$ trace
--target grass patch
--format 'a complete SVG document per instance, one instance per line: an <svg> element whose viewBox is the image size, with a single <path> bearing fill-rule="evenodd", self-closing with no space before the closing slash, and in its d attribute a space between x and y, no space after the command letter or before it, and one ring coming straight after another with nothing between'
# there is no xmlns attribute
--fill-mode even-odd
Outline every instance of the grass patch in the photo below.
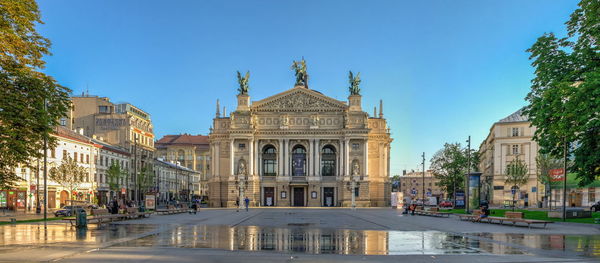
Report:
<svg viewBox="0 0 600 263"><path fill-rule="evenodd" d="M557 222L562 222L562 218L549 218L547 215L547 211L532 211L520 209L516 209L515 212L523 212L524 218L527 219L541 220ZM593 212L591 218L583 218L567 219L566 222L581 223L594 224L595 218L600 218L600 212ZM504 217L506 211L512 211L512 209L490 209L490 216ZM447 212L459 214L465 214L465 209L449 209L444 211Z"/></svg>
<svg viewBox="0 0 600 263"><path fill-rule="evenodd" d="M39 222L43 222L44 220L42 217L41 219L37 219L21 220L17 220L16 223L26 223ZM54 217L50 218L51 217L47 218L47 221L52 221L61 220L65 217ZM14 224L12 222L8 221L2 221L4 222L0 222L0 225Z"/></svg>

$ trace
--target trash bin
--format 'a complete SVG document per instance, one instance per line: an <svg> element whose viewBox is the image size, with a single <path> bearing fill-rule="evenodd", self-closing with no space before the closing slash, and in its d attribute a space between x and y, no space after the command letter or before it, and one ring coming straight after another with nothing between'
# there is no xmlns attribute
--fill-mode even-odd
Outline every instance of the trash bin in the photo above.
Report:
<svg viewBox="0 0 600 263"><path fill-rule="evenodd" d="M79 228L87 228L87 215L85 210L82 209L78 211L76 215L76 227Z"/></svg>

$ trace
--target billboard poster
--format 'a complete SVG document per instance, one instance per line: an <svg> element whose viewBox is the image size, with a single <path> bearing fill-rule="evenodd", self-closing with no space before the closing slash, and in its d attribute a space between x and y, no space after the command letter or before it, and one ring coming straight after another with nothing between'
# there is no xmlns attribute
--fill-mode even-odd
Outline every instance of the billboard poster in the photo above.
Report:
<svg viewBox="0 0 600 263"><path fill-rule="evenodd" d="M470 174L469 177L469 206L474 209L478 208L480 204L480 176L477 174Z"/></svg>
<svg viewBox="0 0 600 263"><path fill-rule="evenodd" d="M295 153L297 154L293 154L292 159L293 176L304 176L305 174L305 169L304 171L305 163L305 154L299 153Z"/></svg>
<svg viewBox="0 0 600 263"><path fill-rule="evenodd" d="M145 208L148 209L155 209L156 207L156 196L154 195L146 195L145 198Z"/></svg>
<svg viewBox="0 0 600 263"><path fill-rule="evenodd" d="M456 207L464 207L465 205L465 195L463 191L457 191L455 195L456 195L456 201L455 199Z"/></svg>
<svg viewBox="0 0 600 263"><path fill-rule="evenodd" d="M563 181L564 179L564 169L562 168L558 168L560 169L552 169L549 171L550 175L550 181L554 182Z"/></svg>

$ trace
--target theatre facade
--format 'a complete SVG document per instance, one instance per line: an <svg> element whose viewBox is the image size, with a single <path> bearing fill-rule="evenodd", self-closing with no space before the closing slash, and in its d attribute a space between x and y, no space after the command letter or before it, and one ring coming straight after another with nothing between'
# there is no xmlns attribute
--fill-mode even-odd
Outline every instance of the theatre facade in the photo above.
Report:
<svg viewBox="0 0 600 263"><path fill-rule="evenodd" d="M211 207L234 207L248 197L251 206L289 206L332 207L336 206L379 207L389 205L390 189L389 185L390 133L383 115L381 102L378 116L370 116L361 108L361 96L356 92L348 97L348 102L334 99L297 82L294 87L278 94L251 103L247 87L237 95L237 108L228 116L221 116L217 101L217 111L209 137L212 165L209 183L210 192L209 203Z"/></svg>

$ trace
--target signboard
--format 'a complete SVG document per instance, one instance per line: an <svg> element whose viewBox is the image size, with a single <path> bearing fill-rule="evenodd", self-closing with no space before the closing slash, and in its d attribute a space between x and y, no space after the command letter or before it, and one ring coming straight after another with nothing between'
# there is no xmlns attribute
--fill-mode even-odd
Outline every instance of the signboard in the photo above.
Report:
<svg viewBox="0 0 600 263"><path fill-rule="evenodd" d="M106 118L108 119L96 119L96 126L104 130L116 130L120 128L120 127L127 126L128 124L128 120L126 119L110 119Z"/></svg>
<svg viewBox="0 0 600 263"><path fill-rule="evenodd" d="M564 179L564 169L562 168L558 168L560 169L551 169L549 172L550 177L550 181L555 182L559 181L563 181Z"/></svg>
<svg viewBox="0 0 600 263"><path fill-rule="evenodd" d="M155 205L156 197L155 195L145 195L145 208L148 209L155 209Z"/></svg>
<svg viewBox="0 0 600 263"><path fill-rule="evenodd" d="M122 187L121 192L123 195L126 193L126 189L124 188L123 189Z"/></svg>
<svg viewBox="0 0 600 263"><path fill-rule="evenodd" d="M456 207L464 207L465 205L465 193L462 191L457 191L455 195L456 195L456 199L455 201Z"/></svg>
<svg viewBox="0 0 600 263"><path fill-rule="evenodd" d="M469 198L468 196L470 210L471 209L475 209L479 207L480 205L480 174L478 173L471 173L473 174L469 174L469 180L468 184L469 188Z"/></svg>
<svg viewBox="0 0 600 263"><path fill-rule="evenodd" d="M404 193L402 192L392 192L391 195L391 204L392 208L401 209L403 209L404 205Z"/></svg>

